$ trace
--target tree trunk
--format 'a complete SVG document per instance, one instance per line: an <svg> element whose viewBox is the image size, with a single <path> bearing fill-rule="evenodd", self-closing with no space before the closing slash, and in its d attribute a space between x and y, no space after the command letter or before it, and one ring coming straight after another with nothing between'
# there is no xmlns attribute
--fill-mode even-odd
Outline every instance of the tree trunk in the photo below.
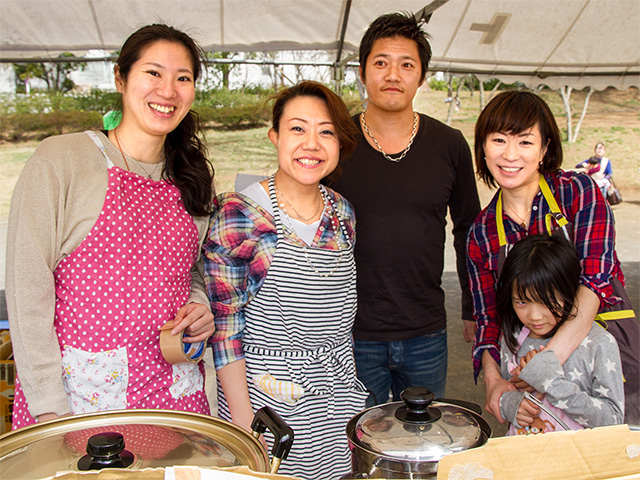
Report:
<svg viewBox="0 0 640 480"><path fill-rule="evenodd" d="M573 88L569 86L564 86L559 89L559 92L562 98L564 107L565 108L567 128L567 141L572 144L572 120L571 107L569 102L571 93Z"/></svg>
<svg viewBox="0 0 640 480"><path fill-rule="evenodd" d="M502 84L501 81L498 81L495 86L494 86L488 99L489 101L493 97L496 92L501 85Z"/></svg>
<svg viewBox="0 0 640 480"><path fill-rule="evenodd" d="M485 104L484 95L484 83L479 79L478 78L479 88L479 99L480 110L481 112L484 108Z"/></svg>
<svg viewBox="0 0 640 480"><path fill-rule="evenodd" d="M464 78L460 78L457 86L456 91L455 97L453 97L451 103L450 101L450 105L447 119L446 124L449 125L452 119L453 114L453 110L455 107L460 105L459 95L460 93L461 88L464 82Z"/></svg>
<svg viewBox="0 0 640 480"><path fill-rule="evenodd" d="M572 139L570 143L575 143L577 140L581 125L586 115L587 110L590 97L594 91L593 87L589 87L589 90L586 96L584 103L582 112L579 120L574 131Z"/></svg>

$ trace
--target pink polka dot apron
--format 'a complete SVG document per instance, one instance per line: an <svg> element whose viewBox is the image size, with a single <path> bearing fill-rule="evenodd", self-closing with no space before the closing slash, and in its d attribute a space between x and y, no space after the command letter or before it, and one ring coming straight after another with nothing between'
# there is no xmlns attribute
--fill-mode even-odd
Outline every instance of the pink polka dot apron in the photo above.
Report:
<svg viewBox="0 0 640 480"><path fill-rule="evenodd" d="M154 181L114 166L108 157L100 140L93 132L86 132L102 151L107 162L109 179L105 201L96 223L88 235L72 253L61 261L54 272L56 293L55 326L62 354L62 378L72 414L118 409L147 408L179 410L209 414L210 410L204 391L203 365L186 363L171 365L162 358L159 346L159 328L167 321L174 318L179 308L187 302L190 292L192 267L197 257L198 231L192 218L184 209L178 188L165 181ZM34 423L20 384L16 381L13 417L13 429Z"/></svg>
<svg viewBox="0 0 640 480"><path fill-rule="evenodd" d="M553 417L541 409L540 414L534 420L531 426L518 428L518 429L511 423L506 434L507 436L516 435L525 435L558 431L563 431L566 429L558 423ZM544 395L541 401L544 405L569 427L570 430L582 430L584 427L572 419L561 410L551 404ZM521 330L517 340L517 348L519 349L531 331L527 327L523 327ZM511 354L509 360L508 369L511 373L519 364L519 360L515 354Z"/></svg>

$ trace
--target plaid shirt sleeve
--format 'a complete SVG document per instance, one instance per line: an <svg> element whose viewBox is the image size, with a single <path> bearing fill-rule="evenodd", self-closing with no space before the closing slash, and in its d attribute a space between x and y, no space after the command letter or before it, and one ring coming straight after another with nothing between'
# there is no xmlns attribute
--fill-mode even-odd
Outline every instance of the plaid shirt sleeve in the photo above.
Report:
<svg viewBox="0 0 640 480"><path fill-rule="evenodd" d="M224 194L221 198L219 211L211 218L209 232L203 245L205 269L205 282L214 318L216 330L210 341L213 346L215 368L219 369L227 364L244 358L242 340L245 323L243 308L256 294L263 282L274 254L277 241L277 234L270 215L246 197L238 194Z"/></svg>
<svg viewBox="0 0 640 480"><path fill-rule="evenodd" d="M484 350L488 351L497 363L500 364L500 356L499 343L501 330L497 319L496 308L497 262L499 247L495 222L495 206L497 199L497 195L488 206L482 211L469 231L467 246L467 265L475 319L478 327L473 352L474 379L476 381L481 368L481 361Z"/></svg>
<svg viewBox="0 0 640 480"><path fill-rule="evenodd" d="M596 184L588 175L571 172L562 172L558 175L547 179L558 202L569 221L573 223L574 242L581 262L581 284L592 290L600 298L601 307L613 305L623 300L615 295L610 280L617 276L624 286L624 279L615 248L615 229L614 218L610 208Z"/></svg>
<svg viewBox="0 0 640 480"><path fill-rule="evenodd" d="M203 246L205 270L205 282L214 318L216 330L210 341L213 346L215 368L219 369L228 364L244 358L242 342L245 325L244 307L256 296L266 277L276 249L277 233L273 218L270 214L244 195L232 193L220 196L220 207L218 213L211 218L209 231ZM329 207L325 212L313 242L314 246L319 248L338 249L343 247L343 241L337 241L331 223L332 211ZM347 235L353 244L355 237L355 217L352 205L333 190L327 188L327 193L334 201L339 215L344 221ZM287 236L287 241L296 242L296 237Z"/></svg>

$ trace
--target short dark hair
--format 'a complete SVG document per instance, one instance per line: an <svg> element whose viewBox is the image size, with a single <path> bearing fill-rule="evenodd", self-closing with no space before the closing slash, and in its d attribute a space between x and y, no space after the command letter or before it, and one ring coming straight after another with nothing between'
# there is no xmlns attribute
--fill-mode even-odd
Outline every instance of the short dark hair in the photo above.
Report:
<svg viewBox="0 0 640 480"><path fill-rule="evenodd" d="M513 307L513 294L517 295L519 299L543 303L558 320L557 326L544 337L550 338L565 321L574 317L576 298L579 286L581 267L575 246L560 235L533 235L524 238L512 247L506 259L498 283L496 297L496 308L505 342L514 354L517 350L516 331L520 330L522 325Z"/></svg>
<svg viewBox="0 0 640 480"><path fill-rule="evenodd" d="M554 173L562 166L563 157L561 140L559 130L553 114L545 101L536 94L525 91L512 90L500 93L489 102L479 116L475 126L475 159L477 174L487 185L493 187L497 185L487 166L484 149L484 143L489 135L496 132L502 132L512 134L519 134L537 124L542 138L543 147L546 143L547 150L539 169L541 173Z"/></svg>
<svg viewBox="0 0 640 480"><path fill-rule="evenodd" d="M281 91L273 97L274 102L272 112L272 128L279 133L280 121L287 103L294 98L305 96L318 98L324 101L336 130L337 137L341 146L338 167L326 177L329 184L341 174L341 168L344 161L352 156L357 146L358 138L360 134L353 121L346 106L339 96L323 84L313 81L302 81L297 84Z"/></svg>
<svg viewBox="0 0 640 480"><path fill-rule="evenodd" d="M418 21L411 13L391 13L380 16L370 24L361 41L359 49L359 61L362 72L363 79L365 79L366 71L366 62L370 54L376 40L383 38L389 38L400 37L409 39L416 42L422 69L420 81L424 81L431 57L432 53L429 41L430 35L422 29L423 20Z"/></svg>

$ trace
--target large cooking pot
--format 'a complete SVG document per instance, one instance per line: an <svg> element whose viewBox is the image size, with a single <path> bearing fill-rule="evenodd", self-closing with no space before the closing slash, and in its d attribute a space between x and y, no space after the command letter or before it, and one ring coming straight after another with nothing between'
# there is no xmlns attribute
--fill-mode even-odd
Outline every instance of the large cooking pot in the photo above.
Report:
<svg viewBox="0 0 640 480"><path fill-rule="evenodd" d="M491 435L491 428L481 416L481 407L471 403L445 399L434 400L434 394L426 388L412 387L404 390L401 394L402 402L395 402L369 408L353 417L347 424L347 432L352 458L352 473L348 478L423 479L436 478L438 462L443 456L483 445Z"/></svg>
<svg viewBox="0 0 640 480"><path fill-rule="evenodd" d="M104 468L126 468L135 469L163 467L177 465L196 465L204 467L226 467L242 465L258 472L276 472L282 459L287 457L293 441L293 431L272 409L266 407L257 411L252 425L253 435L226 421L206 415L176 411L135 409L75 415L25 427L0 436L0 470L3 479L29 479L49 477L60 471L98 470ZM272 465L258 437L268 429L275 436Z"/></svg>

